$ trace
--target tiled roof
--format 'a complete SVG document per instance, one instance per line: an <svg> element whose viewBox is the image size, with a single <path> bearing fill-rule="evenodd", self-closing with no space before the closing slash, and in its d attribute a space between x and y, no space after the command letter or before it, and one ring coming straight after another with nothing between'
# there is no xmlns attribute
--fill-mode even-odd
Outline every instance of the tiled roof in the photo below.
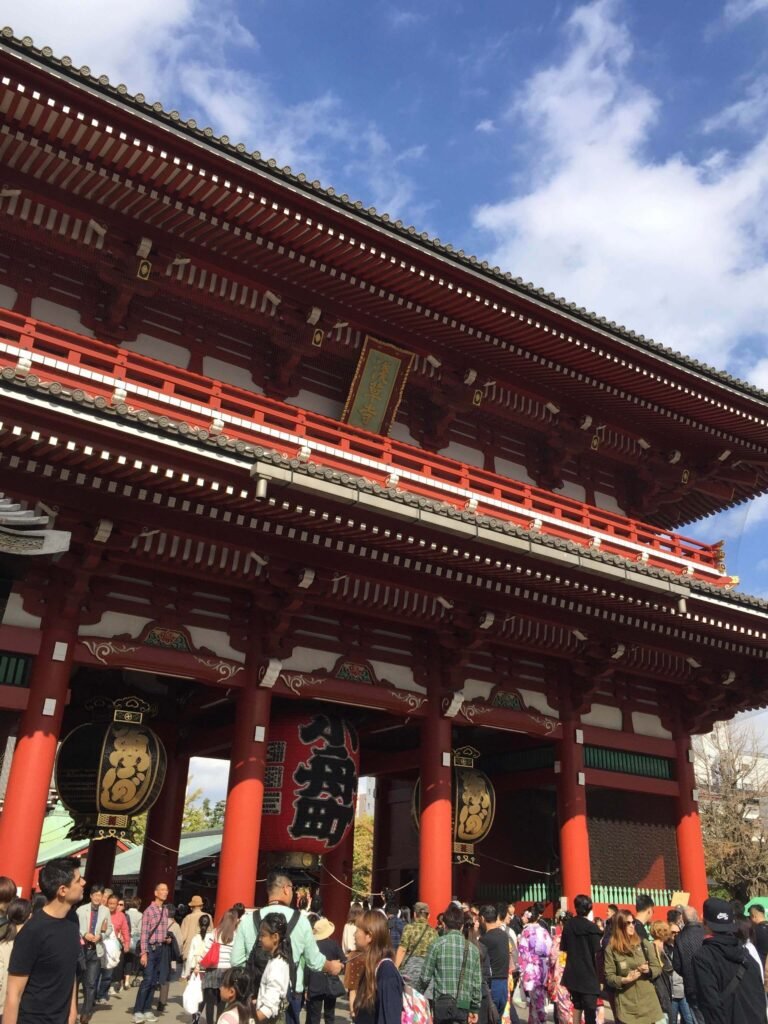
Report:
<svg viewBox="0 0 768 1024"><path fill-rule="evenodd" d="M192 833L182 834L179 846L179 853L178 864L179 868L195 862L220 855L222 840L222 829L214 829ZM113 877L118 878L134 877L139 874L143 850L143 846L137 846L130 850L120 853L116 856Z"/></svg>
<svg viewBox="0 0 768 1024"><path fill-rule="evenodd" d="M417 229L350 198L347 194L338 195L332 187L324 188L319 180L311 180L303 173L295 174L289 166L279 167L274 159L265 159L259 151L248 152L244 144L233 144L226 135L216 136L210 127L200 128L194 119L183 119L178 111L166 111L160 102L149 103L142 93L131 95L124 84L112 86L107 75L94 76L88 66L75 67L70 57L57 58L50 47L37 48L30 37L17 38L12 28L6 27L0 30L0 44L108 97L112 100L239 162L298 190L321 199L346 213L367 221L388 232L524 296L630 344L721 384L735 389L752 398L768 402L768 392L606 319L544 289L489 264Z"/></svg>

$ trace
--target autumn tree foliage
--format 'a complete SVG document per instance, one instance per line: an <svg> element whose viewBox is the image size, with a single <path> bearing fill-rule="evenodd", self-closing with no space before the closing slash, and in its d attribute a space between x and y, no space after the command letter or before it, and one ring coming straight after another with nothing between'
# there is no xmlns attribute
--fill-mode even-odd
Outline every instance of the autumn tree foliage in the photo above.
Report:
<svg viewBox="0 0 768 1024"><path fill-rule="evenodd" d="M765 817L768 812L768 758L761 747L757 732L747 723L720 723L709 736L698 738L695 745L695 765L707 871L711 891L718 891L726 897L746 902L755 897L768 894L768 824Z"/></svg>

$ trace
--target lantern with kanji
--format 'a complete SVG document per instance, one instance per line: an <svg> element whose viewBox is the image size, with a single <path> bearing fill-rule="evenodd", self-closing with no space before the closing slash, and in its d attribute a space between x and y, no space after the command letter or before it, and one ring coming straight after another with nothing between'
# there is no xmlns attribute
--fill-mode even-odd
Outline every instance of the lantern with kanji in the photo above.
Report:
<svg viewBox="0 0 768 1024"><path fill-rule="evenodd" d="M55 785L63 804L73 816L74 824L70 834L71 838L130 838L132 819L148 810L159 796L166 770L166 754L162 742L142 720L151 707L139 698L122 698L109 705L112 721L92 722L76 727L61 743L56 760Z"/></svg>
<svg viewBox="0 0 768 1024"><path fill-rule="evenodd" d="M468 746L455 750L453 754L452 809L453 849L454 863L478 866L475 857L475 845L487 836L492 828L495 812L495 791L489 778L475 766L475 760L480 757L480 752ZM420 818L420 782L414 788L412 808L413 819L418 831Z"/></svg>
<svg viewBox="0 0 768 1024"><path fill-rule="evenodd" d="M344 719L318 710L304 713L286 712L275 715L269 729L262 824L261 847L264 851L299 852L323 854L336 847L353 826L359 767L359 749L356 730Z"/></svg>

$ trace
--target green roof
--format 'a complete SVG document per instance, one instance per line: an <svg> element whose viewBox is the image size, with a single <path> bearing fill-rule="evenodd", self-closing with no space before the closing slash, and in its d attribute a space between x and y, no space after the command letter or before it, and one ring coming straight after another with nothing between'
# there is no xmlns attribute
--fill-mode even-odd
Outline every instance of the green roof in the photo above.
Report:
<svg viewBox="0 0 768 1024"><path fill-rule="evenodd" d="M38 852L36 866L40 866L45 863L56 858L72 856L89 847L89 841L85 839L67 839L68 834L74 823L73 819L63 805L58 803L44 819L43 826Z"/></svg>
<svg viewBox="0 0 768 1024"><path fill-rule="evenodd" d="M82 839L74 840L66 838L74 823L72 818L62 804L57 804L51 812L45 817L37 857L37 867L55 858L71 856L82 850L88 845L88 841Z"/></svg>
<svg viewBox="0 0 768 1024"><path fill-rule="evenodd" d="M417 229L350 198L346 193L339 196L333 188L324 188L319 180L310 180L304 173L294 174L289 166L279 168L275 159L265 159L259 151L248 152L244 143L233 144L225 134L218 138L210 127L199 128L195 119L184 120L178 111L166 111L161 102L150 103L142 93L131 95L124 84L112 86L107 75L94 76L88 66L76 67L68 55L57 59L50 47L37 48L30 37L17 38L12 28L6 26L0 30L0 43L51 69L55 72L108 97L113 101L196 141L272 178L282 181L298 191L315 196L325 202L456 264L531 299L609 334L615 338L697 373L718 384L729 386L758 401L768 402L768 392L661 344L533 284L489 264Z"/></svg>
<svg viewBox="0 0 768 1024"><path fill-rule="evenodd" d="M217 857L221 850L223 829L212 829L181 835L178 863L179 868L208 858ZM137 846L116 856L113 878L122 878L138 876L140 869L143 850L143 846Z"/></svg>

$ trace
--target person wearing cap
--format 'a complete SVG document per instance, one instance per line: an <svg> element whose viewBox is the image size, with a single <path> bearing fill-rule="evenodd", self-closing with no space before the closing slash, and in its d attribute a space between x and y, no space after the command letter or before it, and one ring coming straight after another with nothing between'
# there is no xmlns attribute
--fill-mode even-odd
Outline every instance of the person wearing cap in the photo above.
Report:
<svg viewBox="0 0 768 1024"><path fill-rule="evenodd" d="M320 1024L321 1015L325 1024L335 1024L336 1001L338 997L346 993L341 978L327 974L322 971L308 970L305 982L305 989L307 997L306 1008L306 1024ZM312 931L319 950L330 961L340 960L344 964L345 956L338 942L331 937L335 929L334 923L327 918L319 917L313 926Z"/></svg>
<svg viewBox="0 0 768 1024"><path fill-rule="evenodd" d="M766 998L759 965L738 938L738 927L733 905L723 899L709 898L704 902L703 913L707 934L700 948L693 956L692 965L696 987L697 1006L707 1024L766 1024Z"/></svg>
<svg viewBox="0 0 768 1024"><path fill-rule="evenodd" d="M405 981L415 985L420 976L428 950L438 937L438 933L429 923L430 908L425 902L415 902L413 909L414 920L404 928L395 958L395 964L400 971ZM431 990L426 993L427 998L432 998Z"/></svg>
<svg viewBox="0 0 768 1024"><path fill-rule="evenodd" d="M200 918L204 912L204 901L200 895L194 895L189 902L189 912L184 918L180 926L182 942L182 960L186 961L192 941L200 932Z"/></svg>

